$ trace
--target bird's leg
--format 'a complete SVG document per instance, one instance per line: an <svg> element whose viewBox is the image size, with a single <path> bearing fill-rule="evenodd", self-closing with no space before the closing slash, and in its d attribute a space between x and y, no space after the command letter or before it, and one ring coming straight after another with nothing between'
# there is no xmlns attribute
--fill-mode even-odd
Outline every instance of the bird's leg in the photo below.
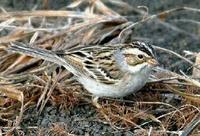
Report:
<svg viewBox="0 0 200 136"><path fill-rule="evenodd" d="M95 96L92 97L92 102L95 107L99 109L103 108L102 107L98 102L99 97Z"/></svg>
<svg viewBox="0 0 200 136"><path fill-rule="evenodd" d="M98 98L100 97L94 96L92 99L92 101L93 105L97 108L104 117L106 120L110 122L110 120L108 116L107 116L103 110L102 106L98 103Z"/></svg>

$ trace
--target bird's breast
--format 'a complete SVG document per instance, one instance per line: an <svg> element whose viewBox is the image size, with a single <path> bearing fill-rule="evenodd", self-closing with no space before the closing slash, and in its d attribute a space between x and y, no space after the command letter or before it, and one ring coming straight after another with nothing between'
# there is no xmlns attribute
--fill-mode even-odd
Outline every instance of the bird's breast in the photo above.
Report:
<svg viewBox="0 0 200 136"><path fill-rule="evenodd" d="M95 96L99 96L100 97L104 96L109 97L115 97L115 98L119 97L123 97L135 92L142 88L145 84L148 78L148 76L135 74L136 75L128 74L121 79L119 83L115 84L107 84L101 83L93 79L86 77L82 77L77 80L86 88L84 89L86 89Z"/></svg>

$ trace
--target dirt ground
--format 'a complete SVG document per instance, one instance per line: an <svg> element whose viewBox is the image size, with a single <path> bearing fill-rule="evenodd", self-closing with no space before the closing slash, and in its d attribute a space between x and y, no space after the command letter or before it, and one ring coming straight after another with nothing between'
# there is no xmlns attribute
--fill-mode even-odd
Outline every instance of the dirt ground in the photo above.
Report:
<svg viewBox="0 0 200 136"><path fill-rule="evenodd" d="M61 110L56 106L51 105L49 102L39 116L35 106L29 108L24 114L24 119L21 125L26 135L32 135L36 132L40 131L41 135L50 135L45 128L50 128L57 125L72 134L78 135L113 136L130 136L134 135L134 131L130 129L128 130L116 130L108 124L104 124L97 116L98 113L95 107L89 102L82 101L70 110ZM200 21L200 14L195 13L190 11L180 11L182 12L177 12L166 18L166 22L151 22L135 28L134 33L134 39L146 39L154 44L158 46L167 48L177 52L183 55L183 50L188 50L198 52L200 51L200 27L199 23L192 24L191 22L187 22L187 20L195 20L198 22ZM200 0L194 0L190 1L188 0L123 0L128 2L130 6L137 8L137 6L144 6L148 7L148 14L150 15L158 13L162 11L171 9L177 7L182 7L184 6L196 8L200 8ZM24 10L39 9L43 9L44 7L41 0L0 0L0 6L9 11ZM180 72L179 69L183 70L186 74L192 74L188 69L188 64L184 62L176 64L177 63L173 63L179 60L178 59L165 53L160 52L156 54L162 67L169 69L173 71ZM49 0L48 7L45 8L52 9L59 9L63 8L70 3L68 0L61 0L57 1L53 0ZM124 13L121 9L122 14L127 17L131 22L139 19L136 12L131 10ZM28 130L27 126L31 126Z"/></svg>

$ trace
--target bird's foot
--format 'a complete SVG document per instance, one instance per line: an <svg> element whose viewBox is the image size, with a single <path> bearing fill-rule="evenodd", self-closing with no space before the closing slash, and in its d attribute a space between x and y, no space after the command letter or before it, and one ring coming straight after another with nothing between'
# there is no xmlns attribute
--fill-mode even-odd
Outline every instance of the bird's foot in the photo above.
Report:
<svg viewBox="0 0 200 136"><path fill-rule="evenodd" d="M106 121L110 122L110 121L109 117L108 117L103 109L103 108L98 102L98 98L100 98L96 96L92 98L92 102L93 104L100 112L104 117L106 120Z"/></svg>

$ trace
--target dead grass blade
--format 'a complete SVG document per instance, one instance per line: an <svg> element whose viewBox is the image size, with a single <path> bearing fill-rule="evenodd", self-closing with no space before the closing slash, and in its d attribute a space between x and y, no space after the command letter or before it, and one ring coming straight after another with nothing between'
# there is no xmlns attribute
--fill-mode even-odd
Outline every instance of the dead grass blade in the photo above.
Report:
<svg viewBox="0 0 200 136"><path fill-rule="evenodd" d="M196 53L195 57L196 56L195 64L193 64L199 68L199 69L198 69L194 67L192 73L193 78L200 79L200 57L200 53Z"/></svg>
<svg viewBox="0 0 200 136"><path fill-rule="evenodd" d="M6 14L4 13L0 13L0 20L6 20L14 18L15 20L24 21L22 20L27 20L31 17L63 17L78 18L89 19L93 19L97 17L102 16L100 15L90 14L88 13L86 14L82 12L81 14L81 12L71 11L63 11L59 10L61 11L51 10L39 10L35 11L23 11L7 12Z"/></svg>
<svg viewBox="0 0 200 136"><path fill-rule="evenodd" d="M129 26L120 33L119 38L124 34L122 33L124 33L129 30L132 29L138 25L142 25L144 23L152 20L157 18L163 21L167 18L166 17L173 13L183 11L189 11L193 12L198 13L200 12L200 9L187 7L177 7L179 8L175 8L161 12L157 14L149 16L141 20L136 22ZM193 35L189 34L190 35L193 37L197 38L199 38ZM186 33L187 35L187 32L183 32Z"/></svg>
<svg viewBox="0 0 200 136"><path fill-rule="evenodd" d="M193 130L198 127L200 124L200 113L195 116L197 117L194 117L192 121L188 124L186 128L185 128L180 136L187 136L191 134L193 132L191 131L195 131Z"/></svg>
<svg viewBox="0 0 200 136"><path fill-rule="evenodd" d="M22 120L23 111L24 105L24 97L23 92L20 91L15 88L16 87L5 85L1 85L0 92L1 95L7 96L7 97L12 99L17 100L20 102L21 102L21 106L19 115L16 119L15 127L17 127L20 123Z"/></svg>
<svg viewBox="0 0 200 136"><path fill-rule="evenodd" d="M0 37L0 44L5 43L13 42L19 40L26 38L26 37L31 35L33 33L31 32L18 32L20 33L11 34L6 36Z"/></svg>
<svg viewBox="0 0 200 136"><path fill-rule="evenodd" d="M200 104L200 95L196 94L196 95L185 93L182 92L168 85L167 84L167 88L173 92L179 94L181 96L182 96L187 99L193 102Z"/></svg>

